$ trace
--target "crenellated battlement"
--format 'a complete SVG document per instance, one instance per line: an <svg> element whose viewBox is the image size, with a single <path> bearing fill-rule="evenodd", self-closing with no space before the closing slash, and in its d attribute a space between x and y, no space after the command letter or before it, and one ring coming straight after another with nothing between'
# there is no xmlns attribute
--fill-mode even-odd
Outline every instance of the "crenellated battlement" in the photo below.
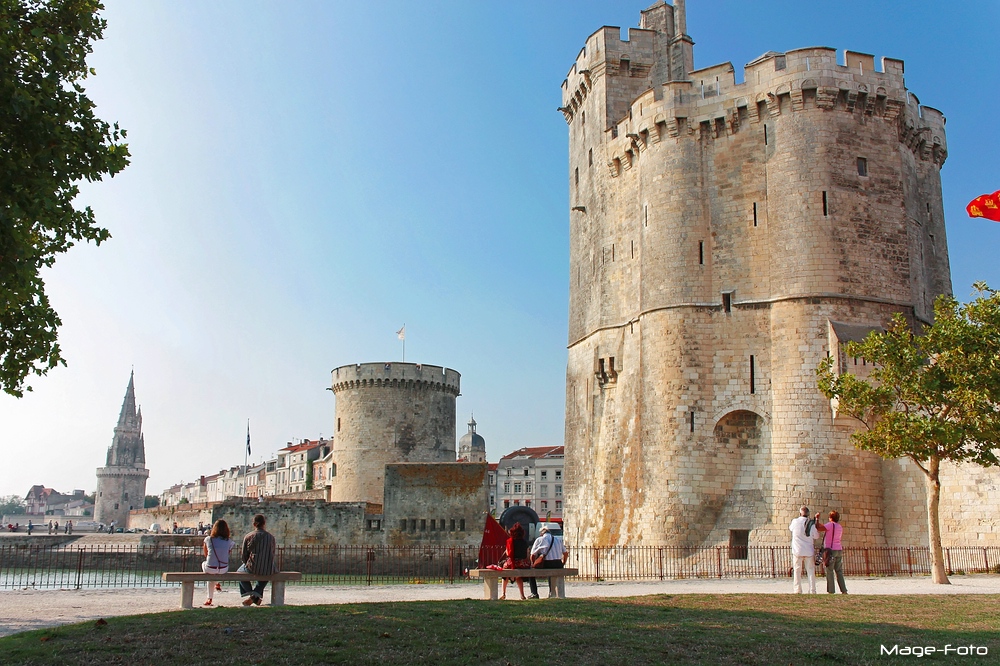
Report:
<svg viewBox="0 0 1000 666"><path fill-rule="evenodd" d="M839 64L834 48L814 47L781 53L769 52L745 66L745 82L736 84L733 64L726 63L691 72L689 81L674 81L644 92L634 99L629 108L629 113L611 127L607 147L607 164L614 177L629 169L643 150L667 138L680 139L687 137L718 139L735 134L763 120L811 109L843 112L900 123L899 140L921 159L943 164L947 156L943 115L935 109L920 105L916 97L904 88L902 60L881 58L881 69L875 69L873 55L844 51L844 64Z"/></svg>
<svg viewBox="0 0 1000 666"><path fill-rule="evenodd" d="M439 366L398 362L391 363L370 363L341 366L332 371L332 389L335 394L348 389L371 387L420 387L438 390L458 396L460 392L460 375L457 371Z"/></svg>

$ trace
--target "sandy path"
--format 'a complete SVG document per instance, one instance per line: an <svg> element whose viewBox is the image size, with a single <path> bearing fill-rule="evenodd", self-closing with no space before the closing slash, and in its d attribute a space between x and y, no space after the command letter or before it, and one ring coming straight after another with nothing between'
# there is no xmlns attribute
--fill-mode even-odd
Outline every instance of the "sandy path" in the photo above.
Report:
<svg viewBox="0 0 1000 666"><path fill-rule="evenodd" d="M0 636L28 630L117 616L178 610L180 594L178 588L153 588L146 589L32 590L0 591ZM441 584L421 585L348 586L322 587L289 586L286 592L286 604L305 605L397 601L415 601L481 598L482 588L475 584L446 585ZM637 582L567 583L567 597L578 598L640 596L653 594L728 593L791 593L790 579L707 580L689 579L657 582ZM875 595L898 594L1000 594L1000 576L994 575L953 576L951 586L933 585L928 577L871 578L847 578L849 593ZM224 591L216 594L216 604L221 607L239 606L240 598L234 585L227 585ZM203 600L203 588L195 588L195 602ZM819 579L819 591L825 593L825 579ZM193 612L211 612L212 608L200 608ZM517 594L515 586L507 591ZM542 583L543 596L547 587Z"/></svg>

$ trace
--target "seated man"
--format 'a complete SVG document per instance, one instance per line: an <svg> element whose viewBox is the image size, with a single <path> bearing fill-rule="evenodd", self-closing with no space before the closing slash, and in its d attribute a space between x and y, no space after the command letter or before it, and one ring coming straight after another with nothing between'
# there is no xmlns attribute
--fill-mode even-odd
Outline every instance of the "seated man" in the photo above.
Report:
<svg viewBox="0 0 1000 666"><path fill-rule="evenodd" d="M276 541L273 535L264 530L266 519L262 514L256 514L253 519L253 525L255 529L244 537L242 549L243 564L237 572L247 572L264 576L271 575L278 572L276 553ZM268 581L258 581L254 587L250 581L240 581L239 585L241 596L245 598L242 605L247 606L254 604L259 606L262 601L262 595Z"/></svg>
<svg viewBox="0 0 1000 666"><path fill-rule="evenodd" d="M539 556L544 558L541 566L536 568L563 568L568 555L563 543L562 537L551 533L547 527L543 527L539 533L539 537L535 540L530 552L530 558L533 564ZM531 593L529 598L538 599L537 583L535 578L529 578L529 584Z"/></svg>

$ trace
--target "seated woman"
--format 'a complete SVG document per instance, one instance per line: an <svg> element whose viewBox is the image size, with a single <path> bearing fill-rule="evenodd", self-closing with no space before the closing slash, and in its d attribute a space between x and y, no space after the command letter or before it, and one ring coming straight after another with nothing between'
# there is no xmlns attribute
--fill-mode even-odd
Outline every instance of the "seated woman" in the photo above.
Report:
<svg viewBox="0 0 1000 666"><path fill-rule="evenodd" d="M230 530L226 520L217 520L212 528L210 535L204 539L203 550L206 559L202 564L203 572L208 573L228 573L230 551L234 544L230 537ZM221 590L221 584L207 581L207 599L203 605L209 606L213 605L213 594L216 589Z"/></svg>
<svg viewBox="0 0 1000 666"><path fill-rule="evenodd" d="M504 569L531 569L531 563L528 557L528 545L524 529L519 523L515 523L510 530L506 545L507 557L504 564ZM522 577L517 577L515 581L518 587L521 599L525 599ZM508 582L509 578L504 578L503 583L501 599L505 599Z"/></svg>

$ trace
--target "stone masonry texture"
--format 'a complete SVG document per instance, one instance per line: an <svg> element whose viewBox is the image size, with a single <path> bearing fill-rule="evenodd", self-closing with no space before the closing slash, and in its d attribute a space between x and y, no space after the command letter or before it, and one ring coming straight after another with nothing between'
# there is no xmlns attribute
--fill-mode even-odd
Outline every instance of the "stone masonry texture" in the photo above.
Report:
<svg viewBox="0 0 1000 666"><path fill-rule="evenodd" d="M691 40L684 32L683 3L657 3L642 13L642 26L621 39L619 27L603 27L588 38L562 86L562 108L569 129L570 293L565 435L567 532L578 545L638 544L701 547L727 544L730 530L749 530L751 545L786 545L788 524L803 503L818 511L840 510L852 545L916 545L927 540L923 478L910 461L887 461L855 449L848 439L856 425L836 415L816 387L815 368L829 353L841 354L843 343L833 330L882 328L897 311L914 323L930 322L934 298L951 290L940 176L947 153L943 114L920 103L904 86L902 61L857 53L815 47L764 55L746 66L740 84L730 63L692 71ZM949 467L941 511L946 544L1000 544L996 471Z"/></svg>

